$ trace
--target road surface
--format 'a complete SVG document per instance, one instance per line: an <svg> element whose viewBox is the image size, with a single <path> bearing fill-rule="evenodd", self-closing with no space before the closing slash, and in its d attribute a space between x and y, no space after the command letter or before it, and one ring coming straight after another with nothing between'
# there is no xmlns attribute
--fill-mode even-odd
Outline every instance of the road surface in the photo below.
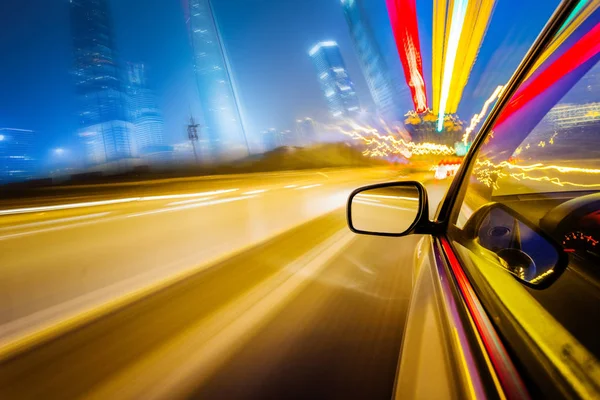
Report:
<svg viewBox="0 0 600 400"><path fill-rule="evenodd" d="M343 205L348 194L356 186L398 178L396 172L373 169L301 173L193 182L135 196L70 203L66 209L55 202L46 208L39 204L10 209L0 218L0 252L2 259L0 293L0 398L212 398L326 398L337 397L390 398L401 341L404 319L410 293L411 266L416 237L394 239L355 236L346 229ZM433 188L438 199L444 185Z"/></svg>

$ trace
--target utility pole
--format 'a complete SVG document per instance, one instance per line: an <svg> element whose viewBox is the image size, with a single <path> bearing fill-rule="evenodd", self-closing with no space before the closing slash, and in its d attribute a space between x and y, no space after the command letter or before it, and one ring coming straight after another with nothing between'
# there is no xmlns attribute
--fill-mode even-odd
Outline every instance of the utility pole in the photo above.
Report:
<svg viewBox="0 0 600 400"><path fill-rule="evenodd" d="M199 139L198 132L199 127L200 129L200 124L196 123L193 116L190 116L190 122L187 127L188 135L188 137L191 142L193 149L196 164L198 164L199 163L198 156L196 148L196 143L197 143Z"/></svg>

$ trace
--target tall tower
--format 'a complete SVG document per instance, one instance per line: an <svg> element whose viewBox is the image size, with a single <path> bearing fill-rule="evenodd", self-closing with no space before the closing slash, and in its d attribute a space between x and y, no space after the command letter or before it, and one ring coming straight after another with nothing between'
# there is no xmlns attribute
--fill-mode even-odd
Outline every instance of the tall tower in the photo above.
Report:
<svg viewBox="0 0 600 400"><path fill-rule="evenodd" d="M164 151L164 120L161 112L158 106L155 94L149 87L147 80L146 68L144 64L138 63L127 63L127 72L128 82L127 89L129 104L130 119L133 124L132 146L136 149L137 154L144 157L157 152Z"/></svg>
<svg viewBox="0 0 600 400"><path fill-rule="evenodd" d="M108 0L70 0L71 18L74 58L74 71L76 96L78 101L79 135L85 143L87 162L93 164L112 163L132 156L130 138L131 124L128 120L125 90L115 48L115 41Z"/></svg>
<svg viewBox="0 0 600 400"><path fill-rule="evenodd" d="M375 36L365 10L364 0L340 0L358 59L372 97L378 111L386 120L402 120L404 112L402 108L401 97Z"/></svg>
<svg viewBox="0 0 600 400"><path fill-rule="evenodd" d="M202 134L207 136L210 142L212 157L219 159L231 159L242 158L248 154L248 145L242 121L236 93L225 49L221 37L210 0L189 0L189 26L194 56L195 72L204 121Z"/></svg>
<svg viewBox="0 0 600 400"><path fill-rule="evenodd" d="M335 41L323 41L315 45L309 52L317 71L319 82L326 99L330 112L331 116L335 118L352 117L357 116L360 111L360 106L354 85L348 74L345 64L338 46Z"/></svg>

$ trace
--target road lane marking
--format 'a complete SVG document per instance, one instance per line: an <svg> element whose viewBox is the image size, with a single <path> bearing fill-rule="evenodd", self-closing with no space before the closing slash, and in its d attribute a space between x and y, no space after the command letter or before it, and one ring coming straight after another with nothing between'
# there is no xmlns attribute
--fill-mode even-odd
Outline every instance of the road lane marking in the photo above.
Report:
<svg viewBox="0 0 600 400"><path fill-rule="evenodd" d="M214 199L215 197L213 196L211 197L205 197L197 199L188 200L172 202L173 203L168 203L169 206L187 204L197 203L201 202Z"/></svg>
<svg viewBox="0 0 600 400"><path fill-rule="evenodd" d="M139 200L142 201L168 200L175 199L179 199L197 197L202 197L211 196L229 193L234 192L240 190L237 188L232 189L227 189L208 192L189 193L183 194L167 195L163 195L140 197Z"/></svg>
<svg viewBox="0 0 600 400"><path fill-rule="evenodd" d="M32 235L42 233L57 231L70 228L85 226L94 224L101 221L113 220L119 217L115 217L107 219L98 219L99 215L98 214L94 214L95 219L91 221L88 221L65 225L35 230L1 236L0 237L0 241ZM104 215L110 214L112 212L108 212L104 213L100 213L100 217ZM83 216L81 217L75 217L82 219L89 216Z"/></svg>
<svg viewBox="0 0 600 400"><path fill-rule="evenodd" d="M356 237L344 228L286 266L280 273L262 282L248 293L235 300L169 341L127 369L116 374L114 379L97 388L89 394L88 399L101 399L114 397L116 393L125 398L165 399L183 398L209 378L211 374L238 351L263 327L278 314L312 281L313 277L322 272L333 258L341 253L346 246ZM163 366L170 366L168 372Z"/></svg>
<svg viewBox="0 0 600 400"><path fill-rule="evenodd" d="M296 184L291 184L293 185L288 185L283 188L289 189L290 188L295 188L299 186Z"/></svg>
<svg viewBox="0 0 600 400"><path fill-rule="evenodd" d="M249 191L241 194L246 195L251 195L264 193L268 191L268 189L263 189L259 190L257 190Z"/></svg>
<svg viewBox="0 0 600 400"><path fill-rule="evenodd" d="M243 196L225 199L204 202L197 204L191 204L174 207L165 208L157 210L150 211L127 215L126 217L129 218L150 215L163 213L179 211L189 209L202 207L209 206L226 203L248 199L258 197L254 195L248 196Z"/></svg>
<svg viewBox="0 0 600 400"><path fill-rule="evenodd" d="M106 216L112 212L101 212L103 213L98 213L66 218L54 219L46 221L16 225L0 228L0 232L5 231L22 229L35 227L40 226L56 224L60 223L76 221L80 220L96 218Z"/></svg>
<svg viewBox="0 0 600 400"><path fill-rule="evenodd" d="M308 185L296 188L296 190L303 190L312 188L322 186L322 184L311 184L313 185Z"/></svg>
<svg viewBox="0 0 600 400"><path fill-rule="evenodd" d="M236 188L237 189L216 190L218 191L168 195L136 197L98 201L76 203L59 205L34 207L5 210L0 210L0 215L10 215L37 212L41 212L61 210L77 208L100 206L134 202L139 201L149 201L174 199L209 196L228 193L240 190Z"/></svg>
<svg viewBox="0 0 600 400"><path fill-rule="evenodd" d="M0 210L0 215L7 215L27 213L51 211L87 207L91 207L104 205L108 205L132 202L137 200L140 198L129 198L109 200L78 203L49 206L34 207L17 209L5 210Z"/></svg>

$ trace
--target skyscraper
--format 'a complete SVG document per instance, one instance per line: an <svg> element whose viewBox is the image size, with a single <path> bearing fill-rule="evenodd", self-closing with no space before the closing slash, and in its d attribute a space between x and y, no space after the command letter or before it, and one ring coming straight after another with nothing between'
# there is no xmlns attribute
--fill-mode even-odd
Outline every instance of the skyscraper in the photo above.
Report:
<svg viewBox="0 0 600 400"><path fill-rule="evenodd" d="M131 157L130 131L132 127L127 114L125 88L122 81L122 74L118 64L109 5L109 0L70 0L72 35L73 39L75 88L78 103L79 135L84 141L88 163L93 164L111 163Z"/></svg>
<svg viewBox="0 0 600 400"><path fill-rule="evenodd" d="M315 45L309 52L317 71L319 82L326 99L330 112L331 116L335 118L350 117L356 116L360 111L360 104L352 81L349 76L339 48L336 42L332 41L324 41Z"/></svg>
<svg viewBox="0 0 600 400"><path fill-rule="evenodd" d="M146 68L142 63L127 63L127 72L128 82L127 89L129 104L130 119L133 124L132 146L135 150L137 155L144 157L161 152L165 152L164 139L164 120L161 112L158 106L155 94L149 87L147 80Z"/></svg>
<svg viewBox="0 0 600 400"><path fill-rule="evenodd" d="M361 68L364 75L374 102L379 113L387 120L401 120L404 112L402 108L401 96L397 86L393 80L388 66L373 31L366 12L364 0L341 0L342 6L356 53L359 59Z"/></svg>
<svg viewBox="0 0 600 400"><path fill-rule="evenodd" d="M210 142L212 156L219 159L232 159L244 157L248 154L248 146L242 122L237 98L225 50L210 0L189 0L189 26L194 55L195 67L195 72L203 115L204 123L201 134L207 136Z"/></svg>
<svg viewBox="0 0 600 400"><path fill-rule="evenodd" d="M4 183L32 178L34 174L35 164L35 160L33 157L33 151L35 136L35 132L30 130L9 128L0 128L0 183Z"/></svg>

